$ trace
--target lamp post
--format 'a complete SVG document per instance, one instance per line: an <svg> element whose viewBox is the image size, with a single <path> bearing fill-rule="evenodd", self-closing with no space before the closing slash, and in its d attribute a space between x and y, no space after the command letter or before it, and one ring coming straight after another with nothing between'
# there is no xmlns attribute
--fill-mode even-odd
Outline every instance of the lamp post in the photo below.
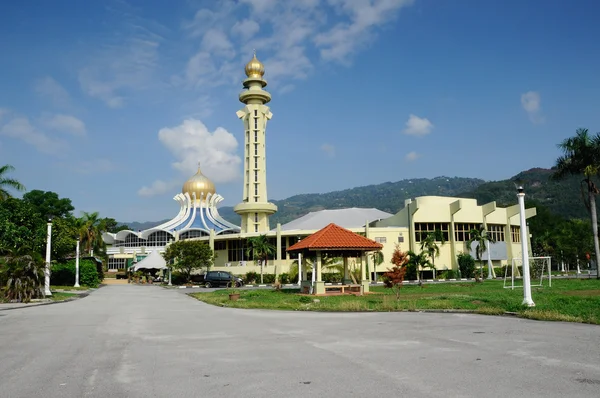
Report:
<svg viewBox="0 0 600 398"><path fill-rule="evenodd" d="M52 218L48 216L47 227L47 233L46 256L46 263L44 273L45 278L44 287L44 296L51 296L52 294L50 290L50 274L51 252L51 244L52 222Z"/></svg>
<svg viewBox="0 0 600 398"><path fill-rule="evenodd" d="M523 276L524 298L522 304L531 307L536 306L532 299L531 291L530 276L529 263L527 231L524 200L525 193L522 185L519 185L517 189L518 193L517 193L520 210L520 230L522 253Z"/></svg>
<svg viewBox="0 0 600 398"><path fill-rule="evenodd" d="M487 279L493 279L492 270L493 266L491 258L491 244L489 240L486 240L486 248L487 256L488 270L488 274ZM489 233L487 230L486 233Z"/></svg>
<svg viewBox="0 0 600 398"><path fill-rule="evenodd" d="M80 239L81 238L77 237L76 248L76 259L75 282L74 287L80 287L79 280L79 270L80 250Z"/></svg>
<svg viewBox="0 0 600 398"><path fill-rule="evenodd" d="M302 256L301 252L298 252L298 283L299 287L301 285L302 277ZM296 242L300 242L301 240L300 236L298 236L298 241Z"/></svg>

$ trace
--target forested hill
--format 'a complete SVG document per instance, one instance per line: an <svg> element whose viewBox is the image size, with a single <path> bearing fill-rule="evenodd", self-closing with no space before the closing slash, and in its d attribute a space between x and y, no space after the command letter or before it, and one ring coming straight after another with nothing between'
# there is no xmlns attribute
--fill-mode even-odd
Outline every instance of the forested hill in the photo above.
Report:
<svg viewBox="0 0 600 398"><path fill-rule="evenodd" d="M270 217L270 223L273 227L278 223L284 224L309 212L327 209L335 209L353 207L376 208L391 213L395 213L403 207L405 199L428 195L455 196L462 192L471 192L486 181L473 178L447 177L437 177L430 179L422 178L410 179L373 185L357 187L345 190L319 194L306 194L296 195L286 199L271 201L279 207L277 213ZM233 207L223 207L218 210L224 218L239 225L240 219L233 211Z"/></svg>
<svg viewBox="0 0 600 398"><path fill-rule="evenodd" d="M523 181L527 200L546 206L551 212L566 218L587 218L588 214L581 200L580 185L581 177L570 177L561 181L554 181L550 179L552 171L548 169L535 168L522 172L508 180L486 182L482 179L454 177L446 177L407 179L395 182L389 182L320 194L303 194L280 200L272 200L278 207L278 212L271 216L270 222L273 227L278 223L285 223L313 211L351 207L377 208L390 213L395 213L403 207L405 199L431 195L476 198L480 204L496 201L499 206L509 206L517 203L515 180L519 179ZM229 221L239 225L240 221L239 216L233 212L233 207L221 207L218 212ZM150 228L161 223L157 222L132 223L128 224L134 230Z"/></svg>
<svg viewBox="0 0 600 398"><path fill-rule="evenodd" d="M510 179L506 180L482 183L473 190L463 192L459 196L463 197L476 198L479 204L496 201L499 206L513 205L517 203L515 181L519 179L523 181L526 201L534 201L548 208L551 212L566 218L589 218L588 213L582 201L580 183L584 177L574 176L558 181L551 180L552 169L534 168L520 173Z"/></svg>

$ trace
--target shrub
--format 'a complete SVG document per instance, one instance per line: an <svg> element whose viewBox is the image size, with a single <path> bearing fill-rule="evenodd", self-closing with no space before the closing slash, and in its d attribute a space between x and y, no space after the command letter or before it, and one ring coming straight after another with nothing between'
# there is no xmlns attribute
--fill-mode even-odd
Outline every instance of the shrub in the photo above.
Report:
<svg viewBox="0 0 600 398"><path fill-rule="evenodd" d="M73 285L75 282L75 271L76 269L75 260L70 260L66 263L54 264L51 268L51 283L54 285ZM80 285L94 288L98 287L100 281L96 262L89 260L81 260L79 266L79 281Z"/></svg>
<svg viewBox="0 0 600 398"><path fill-rule="evenodd" d="M406 270L405 277L406 280L417 280L417 264L409 261L405 266Z"/></svg>
<svg viewBox="0 0 600 398"><path fill-rule="evenodd" d="M172 272L171 277L171 281L172 285L182 285L186 283L186 277L179 272L175 271L177 272Z"/></svg>
<svg viewBox="0 0 600 398"><path fill-rule="evenodd" d="M260 274L256 273L258 272L250 271L245 274L243 278L245 284L253 284L259 281L260 281Z"/></svg>
<svg viewBox="0 0 600 398"><path fill-rule="evenodd" d="M342 276L343 275L338 272L331 272L327 273L322 273L322 281L328 283L338 283L342 281Z"/></svg>
<svg viewBox="0 0 600 398"><path fill-rule="evenodd" d="M280 283L285 284L289 284L290 282L290 278L288 273L283 273L279 275L279 279Z"/></svg>
<svg viewBox="0 0 600 398"><path fill-rule="evenodd" d="M438 276L439 279L454 279L457 277L455 271L451 269L447 270L445 270L439 273Z"/></svg>
<svg viewBox="0 0 600 398"><path fill-rule="evenodd" d="M17 255L5 257L5 264L2 266L0 279L7 283L3 287L2 292L7 299L27 303L32 299L44 296L43 286L44 280L44 263L39 259L29 255Z"/></svg>
<svg viewBox="0 0 600 398"><path fill-rule="evenodd" d="M271 284L275 282L275 274L263 274L263 282L266 284ZM260 281L260 277L259 275L259 279Z"/></svg>
<svg viewBox="0 0 600 398"><path fill-rule="evenodd" d="M470 254L466 253L460 253L457 257L458 264L460 270L461 278L473 278L475 273L475 260Z"/></svg>

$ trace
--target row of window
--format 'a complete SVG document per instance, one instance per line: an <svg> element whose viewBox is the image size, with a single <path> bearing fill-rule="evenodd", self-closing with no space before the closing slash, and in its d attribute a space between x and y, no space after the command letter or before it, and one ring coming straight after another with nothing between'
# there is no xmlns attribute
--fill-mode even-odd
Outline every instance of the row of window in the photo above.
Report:
<svg viewBox="0 0 600 398"><path fill-rule="evenodd" d="M149 235L148 239L141 238L134 234L127 235L125 239L121 241L117 240L114 245L116 247L139 247L143 246L148 247L164 247L166 244L175 240L174 236L165 231L157 231ZM207 232L196 230L192 230L181 233L180 240L209 236Z"/></svg>
<svg viewBox="0 0 600 398"><path fill-rule="evenodd" d="M449 241L450 223L415 223L415 238L416 242L420 242L425 239L427 235L437 230L441 232L445 241ZM471 238L470 230L479 229L482 224L474 223L454 223L454 240L458 242L468 242ZM487 230L491 237L497 242L501 242L505 241L505 226L497 224L488 224ZM511 236L511 241L514 243L518 243L521 241L520 236L520 226L510 226Z"/></svg>

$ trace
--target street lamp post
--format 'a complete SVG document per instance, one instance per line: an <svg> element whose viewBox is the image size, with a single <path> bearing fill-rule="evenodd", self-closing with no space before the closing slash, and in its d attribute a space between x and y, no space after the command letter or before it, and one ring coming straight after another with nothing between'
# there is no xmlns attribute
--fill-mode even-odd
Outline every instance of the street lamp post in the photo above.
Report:
<svg viewBox="0 0 600 398"><path fill-rule="evenodd" d="M47 233L46 256L46 263L44 273L45 278L44 285L44 296L51 296L52 294L50 290L50 274L51 252L51 244L52 222L52 218L48 218L47 225Z"/></svg>
<svg viewBox="0 0 600 398"><path fill-rule="evenodd" d="M522 251L523 277L524 298L522 304L531 307L536 306L532 299L530 277L528 247L527 227L526 223L524 199L525 194L522 185L519 185L517 195L520 208L520 231Z"/></svg>
<svg viewBox="0 0 600 398"><path fill-rule="evenodd" d="M301 252L298 252L298 283L299 287L301 285L302 277L302 256ZM301 241L300 237L298 237L298 241L296 242L300 242Z"/></svg>
<svg viewBox="0 0 600 398"><path fill-rule="evenodd" d="M79 277L80 273L79 270L80 250L80 239L81 238L77 237L76 248L76 259L75 266L76 264L75 278L75 282L74 287L80 287L79 281Z"/></svg>

